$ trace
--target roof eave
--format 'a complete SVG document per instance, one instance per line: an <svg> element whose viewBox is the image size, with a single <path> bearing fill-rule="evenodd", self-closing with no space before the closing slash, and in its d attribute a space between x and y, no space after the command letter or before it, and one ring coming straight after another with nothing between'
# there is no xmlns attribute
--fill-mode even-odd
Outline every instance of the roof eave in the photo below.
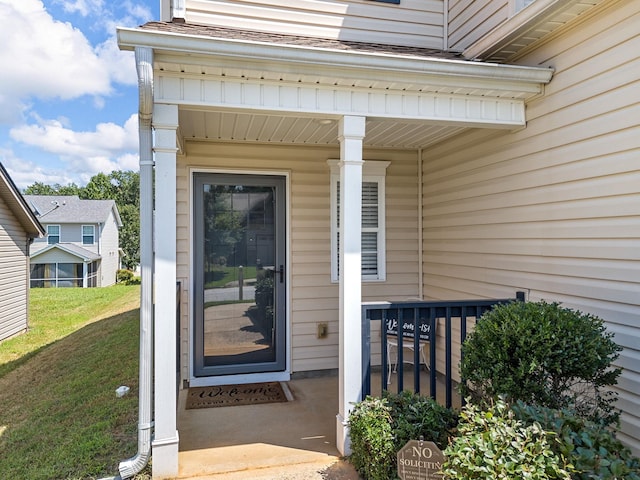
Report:
<svg viewBox="0 0 640 480"><path fill-rule="evenodd" d="M506 61L519 57L521 53L504 55L505 49L513 49L515 44L522 43L522 38L526 36L531 37L534 31L548 31L541 27L551 20L557 30L566 24L561 20L578 0L537 0L492 30L462 52L466 58L475 59L484 59L490 61L497 61L504 57ZM602 0L594 0L591 9L602 2ZM526 46L518 49L527 50Z"/></svg>
<svg viewBox="0 0 640 480"><path fill-rule="evenodd" d="M137 47L150 47L158 54L193 56L239 60L246 63L257 62L286 66L289 73L292 69L312 66L325 74L347 75L351 72L365 71L370 78L389 79L390 74L397 74L399 79L414 82L421 78L441 78L443 83L452 77L468 81L470 86L481 81L485 89L488 81L497 85L508 83L511 88L521 87L525 92L539 91L542 85L550 82L554 70L549 68L521 66L438 58L406 56L383 53L338 50L306 46L268 43L245 40L232 39L130 28L117 28L118 46L124 50L133 50Z"/></svg>
<svg viewBox="0 0 640 480"><path fill-rule="evenodd" d="M72 250L67 248L63 244L57 243L49 246L31 254L30 257L32 259L49 251L53 249L57 249L76 257L83 260L85 262L93 261L97 260L101 258L101 256L97 254L87 255Z"/></svg>
<svg viewBox="0 0 640 480"><path fill-rule="evenodd" d="M24 198L2 164L0 164L0 178L5 185L10 198L5 201L20 223L29 237L30 238L37 238L42 237L45 233L44 228L28 206Z"/></svg>

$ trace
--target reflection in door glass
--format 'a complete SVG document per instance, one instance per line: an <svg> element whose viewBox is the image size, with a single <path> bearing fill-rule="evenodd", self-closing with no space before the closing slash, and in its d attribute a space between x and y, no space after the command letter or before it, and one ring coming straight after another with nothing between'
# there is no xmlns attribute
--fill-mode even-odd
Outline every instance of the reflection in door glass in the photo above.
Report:
<svg viewBox="0 0 640 480"><path fill-rule="evenodd" d="M216 366L271 362L275 362L274 282L275 264L275 218L274 209L275 187L266 186L225 185L203 184L204 254L203 258L204 284L204 366Z"/></svg>

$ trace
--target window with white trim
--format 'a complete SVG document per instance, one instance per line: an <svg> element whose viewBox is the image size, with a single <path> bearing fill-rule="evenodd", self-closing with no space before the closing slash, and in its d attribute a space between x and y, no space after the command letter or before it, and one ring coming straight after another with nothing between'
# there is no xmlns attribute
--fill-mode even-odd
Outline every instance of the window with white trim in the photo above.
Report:
<svg viewBox="0 0 640 480"><path fill-rule="evenodd" d="M93 225L82 225L82 241L83 245L93 245L95 242L95 226Z"/></svg>
<svg viewBox="0 0 640 480"><path fill-rule="evenodd" d="M47 225L47 241L49 245L56 244L60 242L60 226L58 225Z"/></svg>
<svg viewBox="0 0 640 480"><path fill-rule="evenodd" d="M362 253L361 264L363 281L386 281L386 253L385 230L385 185L386 169L390 162L378 161L365 161L363 167L362 192L362 204L361 245ZM338 160L328 160L331 170L331 280L336 283L339 279L340 195L340 173Z"/></svg>

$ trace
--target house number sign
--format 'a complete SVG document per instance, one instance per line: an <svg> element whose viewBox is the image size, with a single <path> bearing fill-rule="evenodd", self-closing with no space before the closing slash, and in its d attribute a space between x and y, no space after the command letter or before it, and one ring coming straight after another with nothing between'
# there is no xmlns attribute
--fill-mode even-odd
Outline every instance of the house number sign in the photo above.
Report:
<svg viewBox="0 0 640 480"><path fill-rule="evenodd" d="M403 480L441 480L445 477L440 473L444 460L444 456L442 452L433 442L429 442L414 440L410 440L397 454L397 468L398 476Z"/></svg>

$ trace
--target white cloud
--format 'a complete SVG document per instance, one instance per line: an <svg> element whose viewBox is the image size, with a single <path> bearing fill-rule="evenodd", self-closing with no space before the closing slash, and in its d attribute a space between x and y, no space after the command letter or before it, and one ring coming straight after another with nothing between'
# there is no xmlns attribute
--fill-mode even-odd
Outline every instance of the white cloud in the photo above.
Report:
<svg viewBox="0 0 640 480"><path fill-rule="evenodd" d="M40 120L35 124L19 126L10 130L10 135L13 140L56 156L68 166L67 177L72 178L75 183L83 184L98 172L110 172L114 170L138 170L138 128L137 115L132 115L122 126L111 122L98 124L94 131L76 132L59 120ZM38 181L35 174L28 184ZM54 178L64 175L53 173ZM50 179L46 183L53 183Z"/></svg>
<svg viewBox="0 0 640 480"><path fill-rule="evenodd" d="M66 185L70 183L79 183L79 179L69 174L67 170L48 168L44 168L40 165L32 161L22 159L16 156L14 152L8 149L0 149L0 157L5 168L6 168L17 187L21 190L37 182L53 185L55 184Z"/></svg>
<svg viewBox="0 0 640 480"><path fill-rule="evenodd" d="M103 0L76 0L72 1L66 0L56 0L55 3L62 5L64 10L69 13L77 13L83 16L87 16L92 12L98 11L99 12L102 8L104 3Z"/></svg>
<svg viewBox="0 0 640 480"><path fill-rule="evenodd" d="M117 41L115 35L106 41L97 46L95 50L96 54L106 69L110 78L115 82L125 85L137 85L137 75L135 65L134 53L130 51L120 51L117 45Z"/></svg>
<svg viewBox="0 0 640 480"><path fill-rule="evenodd" d="M88 15L96 15L96 23L100 28L109 29L108 39L94 48L83 32L69 23L54 19L45 9L41 0L0 0L0 19L3 25L0 31L0 63L2 69L0 75L0 124L13 124L25 114L34 99L55 99L68 100L87 95L102 97L113 94L113 82L134 86L136 82L135 64L129 52L120 52L116 44L115 25L120 23L104 8L102 0L79 0L63 4L68 11ZM129 23L135 20L128 2L124 6L123 21Z"/></svg>
<svg viewBox="0 0 640 480"><path fill-rule="evenodd" d="M135 88L137 82L133 53L118 51L116 36L116 26L134 27L152 18L148 0L0 0L0 46L0 158L18 185L23 188L38 181L50 184L86 183L95 173L116 170L138 170L138 156L137 116L133 115L122 125L109 120L114 112L108 97L131 95L131 111L136 111ZM81 124L94 115L77 115L79 109L90 105L103 116L102 123ZM48 112L57 105L74 120L59 115L55 120L42 119L45 101ZM57 114L47 113L47 118Z"/></svg>

